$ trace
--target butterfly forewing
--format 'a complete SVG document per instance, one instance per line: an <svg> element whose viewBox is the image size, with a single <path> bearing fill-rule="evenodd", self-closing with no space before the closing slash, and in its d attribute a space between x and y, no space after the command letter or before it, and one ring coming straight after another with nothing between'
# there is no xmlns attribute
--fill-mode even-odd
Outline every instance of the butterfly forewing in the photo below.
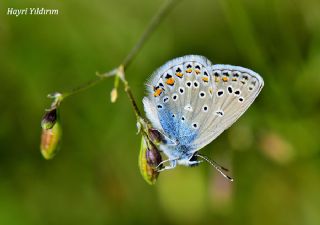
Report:
<svg viewBox="0 0 320 225"><path fill-rule="evenodd" d="M180 142L190 145L198 134L198 130L200 125L195 119L202 109L205 101L207 106L211 101L206 98L202 97L203 89L208 89L210 76L209 76L211 65L210 61L204 57L191 55L189 56L181 57L170 61L160 68L152 75L150 80L147 85L149 94L148 99L144 99L147 116L151 121L157 119L152 116L148 116L151 109L147 108L153 105L152 109L156 109L158 115L158 119L164 132L170 134L168 135ZM194 137L191 140L190 136Z"/></svg>

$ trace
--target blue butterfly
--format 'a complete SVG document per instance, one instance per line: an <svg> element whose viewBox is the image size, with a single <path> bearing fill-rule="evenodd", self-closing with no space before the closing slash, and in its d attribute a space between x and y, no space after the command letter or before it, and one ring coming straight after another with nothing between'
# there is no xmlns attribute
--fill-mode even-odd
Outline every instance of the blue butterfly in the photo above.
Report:
<svg viewBox="0 0 320 225"><path fill-rule="evenodd" d="M263 80L260 75L251 70L241 67L229 65L213 65L206 57L195 55L187 55L169 61L154 72L147 83L147 95L143 100L144 108L147 116L153 127L159 131L165 138L158 148L169 158L160 164L162 165L167 162L170 164L160 170L165 170L174 168L178 165L192 166L197 165L201 162L198 158L203 159L211 164L222 174L226 177L230 178L222 172L223 168L216 163L205 156L198 153L199 150L211 142L225 130L231 126L248 108L259 94L264 84Z"/></svg>

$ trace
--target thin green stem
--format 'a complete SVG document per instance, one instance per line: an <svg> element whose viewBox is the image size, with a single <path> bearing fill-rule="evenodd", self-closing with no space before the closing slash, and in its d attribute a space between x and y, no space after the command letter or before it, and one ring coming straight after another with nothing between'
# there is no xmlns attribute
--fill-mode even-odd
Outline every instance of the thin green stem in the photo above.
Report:
<svg viewBox="0 0 320 225"><path fill-rule="evenodd" d="M141 118L141 116L142 118L141 113L137 105L131 90L130 85L129 87L128 82L125 81L125 92L127 93L128 97L129 98L131 103L133 107L133 109L137 117L137 118Z"/></svg>
<svg viewBox="0 0 320 225"><path fill-rule="evenodd" d="M180 0L167 0L164 4L154 16L149 23L147 27L140 38L136 44L125 58L122 63L125 69L129 66L133 59L146 42L149 37L156 28L160 23L162 20L169 12L173 7L174 3L175 3Z"/></svg>
<svg viewBox="0 0 320 225"><path fill-rule="evenodd" d="M145 43L152 33L163 19L168 13L175 3L179 1L180 0L167 0L164 4L158 11L151 20L147 27L135 45L127 55L124 59L121 65L122 66L124 71L130 64L139 51ZM66 98L93 87L101 82L106 78L116 75L120 66L119 66L108 72L102 74L98 74L98 77L83 84L67 92L62 93L61 101L60 102L64 100ZM129 87L129 93L128 95L132 103L136 106L136 104L134 100L131 92Z"/></svg>
<svg viewBox="0 0 320 225"><path fill-rule="evenodd" d="M86 90L96 85L105 79L112 76L116 75L116 71L115 69L106 73L102 76L98 74L97 73L97 77L71 90L67 92L62 93L62 100L63 100L68 97L74 95L78 93Z"/></svg>
<svg viewBox="0 0 320 225"><path fill-rule="evenodd" d="M91 87L95 86L97 84L102 81L103 78L98 77L96 78L91 80L83 84L78 87L73 89L68 92L64 92L62 95L63 100L64 99L70 96L78 93L88 89Z"/></svg>

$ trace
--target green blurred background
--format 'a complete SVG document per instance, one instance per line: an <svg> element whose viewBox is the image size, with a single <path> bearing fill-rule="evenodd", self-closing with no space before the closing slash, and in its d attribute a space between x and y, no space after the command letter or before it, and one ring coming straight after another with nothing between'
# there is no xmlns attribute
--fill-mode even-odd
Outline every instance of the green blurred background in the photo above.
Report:
<svg viewBox="0 0 320 225"><path fill-rule="evenodd" d="M278 0L183 0L173 10L154 33L132 63L126 74L141 108L141 100L144 94L144 82L156 68L172 58L188 54L202 54L215 63L235 64L250 68L261 74L265 81L265 86L258 98L240 120L202 151L219 162L231 169L235 182L229 183L207 164L194 168L179 167L174 170L162 173L155 187L147 185L141 177L137 165L140 137L136 135L135 119L128 100L122 90L116 104L111 104L109 99L113 81L107 80L94 88L68 99L62 105L63 142L60 153L51 161L44 160L39 152L40 122L44 109L49 107L50 102L45 96L51 92L68 90L94 77L96 71L104 72L118 65L138 39L150 19L164 1L160 0L108 0L78 1L0 0L0 172L0 225L85 224L99 225L106 224L244 224L253 225L320 224L320 12L320 0ZM59 9L59 16L6 16L7 7L21 8L38 7Z"/></svg>

